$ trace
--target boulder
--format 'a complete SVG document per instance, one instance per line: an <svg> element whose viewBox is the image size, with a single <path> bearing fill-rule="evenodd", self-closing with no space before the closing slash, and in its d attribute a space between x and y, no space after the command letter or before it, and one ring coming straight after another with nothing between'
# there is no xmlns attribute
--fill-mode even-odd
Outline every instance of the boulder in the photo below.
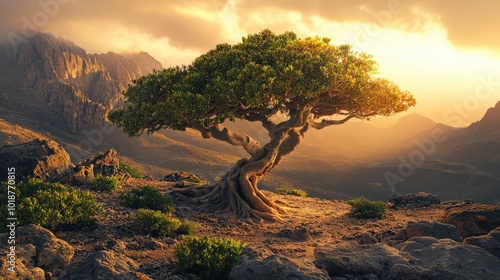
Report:
<svg viewBox="0 0 500 280"><path fill-rule="evenodd" d="M62 146L52 140L40 139L36 139L29 142L17 145L8 145L0 148L0 170L8 171L8 168L15 168L15 172L16 180L26 180L30 178L38 178L45 181L54 181L60 179L69 169L71 164L69 155ZM7 181L8 172L0 172L0 181Z"/></svg>
<svg viewBox="0 0 500 280"><path fill-rule="evenodd" d="M426 222L422 221L420 222L409 222L406 228L406 234L408 239L413 237L424 236L430 236L439 239L448 238L458 242L462 242L462 238L459 232L455 226L449 224L445 224L437 222Z"/></svg>
<svg viewBox="0 0 500 280"><path fill-rule="evenodd" d="M500 260L478 247L464 244L448 239L436 239L432 237L415 237L401 244L395 246L402 254L406 254L414 261L409 265L403 264L396 266L391 270L390 279L409 279L407 280L432 279L446 280L459 279L477 280L486 279L497 279L500 274Z"/></svg>
<svg viewBox="0 0 500 280"><path fill-rule="evenodd" d="M101 152L97 155L91 158L85 160L81 162L74 167L72 172L61 181L64 183L70 183L76 185L82 185L89 184L97 175L108 176L114 176L118 178L124 183L132 177L126 172L119 169L119 161L116 150L111 149L106 152Z"/></svg>
<svg viewBox="0 0 500 280"><path fill-rule="evenodd" d="M36 254L34 261L35 266L50 270L52 269L61 268L69 264L74 255L74 251L73 247L63 240L59 239L50 231L39 226L33 225L17 228L16 244L33 244L36 248Z"/></svg>
<svg viewBox="0 0 500 280"><path fill-rule="evenodd" d="M407 279L411 280L424 279L432 280L453 279L496 279L500 273L500 260L478 247L456 242L450 239L436 239L432 237L414 237L407 241L393 247L381 243L365 245L354 245L347 243L315 249L316 262L316 266L326 270L332 279L373 279L386 280Z"/></svg>
<svg viewBox="0 0 500 280"><path fill-rule="evenodd" d="M265 279L282 280L295 279L299 280L330 279L325 272L316 268L312 264L309 266L304 266L303 262L301 265L285 257L276 255L271 255L263 258L263 255L269 255L266 253L260 254L251 249L245 249L240 256L240 257L236 266L232 270L228 279L239 280L246 280Z"/></svg>
<svg viewBox="0 0 500 280"><path fill-rule="evenodd" d="M469 237L464 240L464 243L480 247L484 249L490 253L498 258L500 258L500 227L499 227L494 230L490 232L486 235L479 236Z"/></svg>
<svg viewBox="0 0 500 280"><path fill-rule="evenodd" d="M496 228L500 226L500 206L475 203L473 204L469 204L457 207L448 208L440 220L440 222L450 224L455 226L461 234L463 238L474 236L484 235Z"/></svg>
<svg viewBox="0 0 500 280"><path fill-rule="evenodd" d="M415 209L429 206L435 204L439 204L440 202L439 198L435 195L430 193L418 192L419 193L405 194L393 194L393 197L388 201L392 204L391 207L393 209Z"/></svg>
<svg viewBox="0 0 500 280"><path fill-rule="evenodd" d="M10 252L2 252L0 255L0 279L45 279L46 271L51 272L63 268L69 264L74 254L74 250L69 244L62 240L57 238L49 231L41 227L33 225L28 226L17 228L16 235L16 239L15 252L16 256L15 265L15 273L11 272L7 269L10 265L7 261L7 254ZM1 234L0 240L7 240L7 234Z"/></svg>
<svg viewBox="0 0 500 280"><path fill-rule="evenodd" d="M410 260L396 249L387 245L380 243L364 245L354 245L350 243L343 243L333 247L319 248L315 248L315 265L319 268L323 269L328 273L330 277L345 277L354 276L359 277L353 279L388 279L391 268L398 264L410 265Z"/></svg>
<svg viewBox="0 0 500 280"><path fill-rule="evenodd" d="M90 256L78 266L71 266L67 268L64 274L58 279L65 280L73 280L85 279L106 280L110 279L127 280L150 280L151 278L146 275L135 271L139 268L139 264L122 254L112 251L98 251Z"/></svg>

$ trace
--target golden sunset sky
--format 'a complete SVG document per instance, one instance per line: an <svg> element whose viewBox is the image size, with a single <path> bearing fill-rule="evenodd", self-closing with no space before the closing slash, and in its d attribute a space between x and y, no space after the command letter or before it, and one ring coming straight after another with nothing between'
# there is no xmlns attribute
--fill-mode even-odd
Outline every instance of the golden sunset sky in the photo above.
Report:
<svg viewBox="0 0 500 280"><path fill-rule="evenodd" d="M288 0L210 0L206 1L156 0L126 1L120 0L0 0L0 38L7 42L13 38L13 34L28 37L33 29L63 37L86 49L89 53L146 51L161 62L165 67L189 63L196 57L223 42L234 43L240 41L242 36L268 28L278 33L290 30L302 37L318 35L332 38L332 44L351 44L357 50L373 54L380 66L381 75L392 80L415 95L418 105L410 111L424 115L438 122L458 126L464 126L480 119L487 109L500 100L500 1L496 0L322 0L310 1Z"/></svg>

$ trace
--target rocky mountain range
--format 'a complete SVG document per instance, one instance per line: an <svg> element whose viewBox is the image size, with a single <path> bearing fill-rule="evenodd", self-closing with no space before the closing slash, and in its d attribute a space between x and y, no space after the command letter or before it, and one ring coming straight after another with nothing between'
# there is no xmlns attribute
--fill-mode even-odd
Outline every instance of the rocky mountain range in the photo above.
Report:
<svg viewBox="0 0 500 280"><path fill-rule="evenodd" d="M44 120L52 125L66 129L74 133L88 127L96 127L104 123L107 112L122 100L121 93L132 80L149 73L154 69L162 69L162 65L146 53L123 55L110 52L105 54L87 54L85 50L77 46L73 43L49 34L38 34L27 43L21 45L15 50L8 45L0 48L0 71L1 75L0 88L0 103L3 107L28 114L34 118Z"/></svg>

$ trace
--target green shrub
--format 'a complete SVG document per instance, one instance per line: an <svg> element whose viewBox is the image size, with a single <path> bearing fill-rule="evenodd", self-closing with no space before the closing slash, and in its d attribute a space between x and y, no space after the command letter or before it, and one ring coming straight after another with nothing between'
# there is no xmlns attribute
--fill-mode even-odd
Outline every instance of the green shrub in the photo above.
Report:
<svg viewBox="0 0 500 280"><path fill-rule="evenodd" d="M181 225L181 221L170 214L165 214L160 211L156 210L146 209L139 209L136 216L136 222L141 229L146 233L156 237L164 237L173 234Z"/></svg>
<svg viewBox="0 0 500 280"><path fill-rule="evenodd" d="M96 202L95 196L90 191L82 191L59 184L46 183L39 180L33 179L25 183L18 183L16 186L16 193L18 226L30 224L35 224L53 230L56 226L64 224L79 224L88 225L95 220L95 216L104 212L102 204ZM1 216L2 230L4 230L6 219ZM7 211L1 211L0 216L6 215ZM1 190L5 190L4 185ZM4 193L1 194L3 199Z"/></svg>
<svg viewBox="0 0 500 280"><path fill-rule="evenodd" d="M183 220L180 226L177 230L177 233L181 234L190 235L196 235L198 232L198 223L197 223L193 221L185 220L184 222Z"/></svg>
<svg viewBox="0 0 500 280"><path fill-rule="evenodd" d="M119 165L119 169L126 172L133 178L141 178L142 176L138 169L129 164L124 162L120 162Z"/></svg>
<svg viewBox="0 0 500 280"><path fill-rule="evenodd" d="M361 219L378 218L383 218L385 215L386 207L384 202L380 201L370 201L363 197L347 201L352 207L351 211L347 214L353 217Z"/></svg>
<svg viewBox="0 0 500 280"><path fill-rule="evenodd" d="M93 190L99 191L114 192L120 188L121 184L120 180L116 177L112 176L107 176L97 175L93 180L90 185L90 188Z"/></svg>
<svg viewBox="0 0 500 280"><path fill-rule="evenodd" d="M230 272L242 251L245 246L242 242L227 238L221 239L212 237L184 236L182 240L174 246L174 255L180 267L189 273L195 274L202 279L227 279Z"/></svg>
<svg viewBox="0 0 500 280"><path fill-rule="evenodd" d="M307 197L307 193L305 191L298 189L279 188L276 188L275 191L276 193L292 195L304 197Z"/></svg>
<svg viewBox="0 0 500 280"><path fill-rule="evenodd" d="M144 186L140 188L135 188L130 191L130 194L123 193L120 197L124 205L131 208L137 209L142 208L156 210L160 210L167 213L174 213L174 207L171 198L165 196L160 193L158 189L150 186Z"/></svg>

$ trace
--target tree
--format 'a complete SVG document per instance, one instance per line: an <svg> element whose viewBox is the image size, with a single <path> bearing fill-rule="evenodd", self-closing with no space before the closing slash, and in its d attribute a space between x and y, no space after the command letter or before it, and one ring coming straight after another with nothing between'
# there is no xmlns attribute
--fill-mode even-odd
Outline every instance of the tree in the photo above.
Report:
<svg viewBox="0 0 500 280"><path fill-rule="evenodd" d="M201 189L191 189L183 193L200 204L204 210L228 210L239 217L271 220L278 220L286 211L265 196L257 187L258 181L272 170L285 156L293 151L309 129L322 129L329 126L342 124L352 118L367 119L376 115L388 116L405 110L416 104L413 96L393 83L377 76L377 64L370 54L356 52L348 45L333 46L328 39L315 37L300 39L292 32L276 35L268 29L262 32L244 37L241 42L234 45L222 44L195 59L191 65L164 69L138 79L124 93L126 100L125 108L113 110L108 118L131 136L140 135L145 131L151 133L166 128L183 131L189 128L198 130L204 138L214 138L245 149L249 157L240 160L216 183ZM223 123L236 119L258 122L269 132L270 142L262 144L246 134L229 130ZM281 116L282 121L276 121L275 115Z"/></svg>

